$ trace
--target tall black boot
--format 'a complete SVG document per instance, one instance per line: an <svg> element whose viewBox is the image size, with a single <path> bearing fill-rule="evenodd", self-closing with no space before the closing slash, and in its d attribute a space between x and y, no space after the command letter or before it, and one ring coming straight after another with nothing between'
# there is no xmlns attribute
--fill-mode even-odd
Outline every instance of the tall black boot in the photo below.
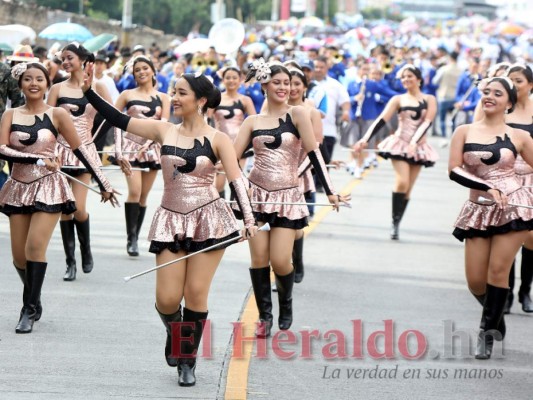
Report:
<svg viewBox="0 0 533 400"><path fill-rule="evenodd" d="M515 265L516 259L514 259L512 264L509 275L509 285L510 289L506 300L506 304L504 310L504 314L510 314L513 301L514 298L513 291L515 284Z"/></svg>
<svg viewBox="0 0 533 400"><path fill-rule="evenodd" d="M60 228L62 237L63 245L66 257L66 264L67 266L65 274L63 278L64 281L72 281L76 279L75 240L76 240L73 220L69 220L65 221L60 221Z"/></svg>
<svg viewBox="0 0 533 400"><path fill-rule="evenodd" d="M409 199L405 197L403 203L400 218L400 222L403 218L403 214L404 215L406 209L409 202Z"/></svg>
<svg viewBox="0 0 533 400"><path fill-rule="evenodd" d="M29 287L29 291L22 316L22 317L16 327L16 333L31 333L37 311L37 304L40 298L42 287L46 273L47 263L43 262L36 262L28 260L26 266L26 281Z"/></svg>
<svg viewBox="0 0 533 400"><path fill-rule="evenodd" d="M78 235L78 239L80 244L80 248L82 260L82 268L84 273L90 273L92 270L94 265L90 242L90 226L89 215L86 220L82 222L73 219L76 229Z"/></svg>
<svg viewBox="0 0 533 400"><path fill-rule="evenodd" d="M182 321L181 306L179 307L178 311L173 314L163 314L158 310L156 305L155 307L166 329L167 335L165 349L165 357L167 364L171 367L176 367L178 364L178 359L171 356L172 352L172 323L178 323Z"/></svg>
<svg viewBox="0 0 533 400"><path fill-rule="evenodd" d="M294 278L294 283L300 283L303 279L304 275L303 252L303 246L304 238L303 235L300 239L296 239L294 242L292 254L292 263L295 271Z"/></svg>
<svg viewBox="0 0 533 400"><path fill-rule="evenodd" d="M126 202L125 205L126 231L127 229L127 252L129 256L139 256L138 246L137 235L137 230L140 207L139 203L130 203Z"/></svg>
<svg viewBox="0 0 533 400"><path fill-rule="evenodd" d="M146 212L147 207L145 206L139 206L139 212L137 222L136 235L138 240L140 233L141 229L144 219Z"/></svg>
<svg viewBox="0 0 533 400"><path fill-rule="evenodd" d="M393 192L392 195L392 217L391 240L399 240L399 227L402 216L406 206L405 199L405 193Z"/></svg>
<svg viewBox="0 0 533 400"><path fill-rule="evenodd" d="M195 371L197 357L197 353L203 332L204 325L208 315L208 312L199 312L193 311L184 307L183 312L183 323L180 327L181 340L180 341L180 356L178 360L178 375L179 373L178 384L181 386L194 386L196 382ZM186 339L192 337L192 341ZM188 322L193 324L185 324Z"/></svg>
<svg viewBox="0 0 533 400"><path fill-rule="evenodd" d="M253 268L249 269L256 303L259 313L259 325L255 332L256 337L265 338L270 336L273 322L272 307L272 301L270 289L270 266L260 268Z"/></svg>
<svg viewBox="0 0 533 400"><path fill-rule="evenodd" d="M497 287L487 284L487 291L483 308L482 318L480 324L480 330L477 343L475 358L478 359L490 359L492 352L494 340L503 341L503 334L498 328L502 318L506 300L509 289Z"/></svg>
<svg viewBox="0 0 533 400"><path fill-rule="evenodd" d="M26 281L26 273L25 269L20 269L14 264L13 264L24 286L23 289L23 304L27 303L27 299L29 294L29 286ZM35 319L35 321L37 321L41 318L42 314L42 307L40 299L39 299L37 303ZM24 311L24 306L23 306L20 313L20 318L22 318L22 315Z"/></svg>
<svg viewBox="0 0 533 400"><path fill-rule="evenodd" d="M504 316L503 314L502 317L497 327L497 330L501 333L502 339L504 339L506 334L506 328ZM476 295L472 293L472 294L476 299L481 306L483 307L484 305L486 294L480 295Z"/></svg>
<svg viewBox="0 0 533 400"><path fill-rule="evenodd" d="M280 330L285 330L289 329L292 324L293 319L292 300L292 293L294 282L294 273L295 275L294 268L290 273L284 276L280 276L275 273L276 284L278 291L279 311L279 315L278 322Z"/></svg>
<svg viewBox="0 0 533 400"><path fill-rule="evenodd" d="M533 303L530 296L531 285L533 280L533 250L527 249L526 247L522 247L521 275L521 283L518 295L518 300L522 305L522 309L524 312L531 313L533 312Z"/></svg>

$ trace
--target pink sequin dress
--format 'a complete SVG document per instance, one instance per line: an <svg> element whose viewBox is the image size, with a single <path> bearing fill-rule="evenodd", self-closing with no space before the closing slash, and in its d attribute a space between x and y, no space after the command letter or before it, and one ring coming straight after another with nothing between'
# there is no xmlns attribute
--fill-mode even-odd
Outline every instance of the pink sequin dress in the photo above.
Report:
<svg viewBox="0 0 533 400"><path fill-rule="evenodd" d="M299 177L299 188L302 193L306 194L316 192L316 189L314 181L311 167L308 167ZM309 164L311 162L307 158L307 152L302 148L300 152L299 161L299 165L303 163Z"/></svg>
<svg viewBox="0 0 533 400"><path fill-rule="evenodd" d="M60 85L57 106L66 109L69 113L79 136L82 142L86 147L91 157L97 166L103 166L94 144L91 131L95 117L97 112L84 96L82 90L71 88L64 83ZM67 166L84 167L80 169L71 169L65 168L64 171L72 176L78 176L84 173L88 173L83 164L73 153L67 141L60 135L57 138L56 154L62 166Z"/></svg>
<svg viewBox="0 0 533 400"><path fill-rule="evenodd" d="M464 170L488 182L507 195L508 203L533 205L533 194L530 190L523 188L521 180L514 170L517 152L509 136L505 134L503 138L497 137L495 143L487 144L465 143L463 150ZM490 195L485 191L471 189L469 199L464 205L457 219L453 235L462 242L465 238L482 237L490 237L497 234L502 234L512 231L533 230L533 209L509 206L502 210L494 203L490 204L480 204L478 200L479 196L490 199Z"/></svg>
<svg viewBox="0 0 533 400"><path fill-rule="evenodd" d="M49 171L45 167L34 164L26 164L14 162L10 176L0 191L0 211L8 216L12 214L27 214L38 212L59 213L70 214L76 210L73 194L65 177L58 173ZM35 155L39 155L43 158L54 158L58 134L53 122L53 108L49 108L45 113L37 115L25 115L17 109L14 110L9 139L9 147L22 153L26 152Z"/></svg>
<svg viewBox="0 0 533 400"><path fill-rule="evenodd" d="M121 136L121 131L117 129L115 139L115 146L120 149L116 154L121 153L122 158L129 161L133 167L148 168L152 170L161 170L161 144L151 141L145 152L139 157L137 152L150 140L125 131ZM133 118L161 120L162 112L162 102L159 96L151 97L151 101L137 100L129 101L126 105L126 113ZM115 157L109 157L112 163L117 164Z"/></svg>
<svg viewBox="0 0 533 400"><path fill-rule="evenodd" d="M217 159L211 146L212 137L203 136L199 138L187 138L192 142L190 147L183 148L167 145L161 147L161 161L164 184L164 191L162 201L155 213L149 233L149 239L151 243L149 251L156 254L165 249L175 252L182 250L189 252L194 252L219 243L239 235L239 228L236 220L225 200L220 197L214 185L216 173L215 166ZM228 245L222 245L222 249Z"/></svg>
<svg viewBox="0 0 533 400"><path fill-rule="evenodd" d="M244 106L239 98L231 105L219 105L215 110L213 115L216 129L228 135L231 141L234 142L241 126L244 120L245 114Z"/></svg>
<svg viewBox="0 0 533 400"><path fill-rule="evenodd" d="M439 157L434 148L427 143L425 135L418 141L417 151L414 157L408 154L410 140L415 136L415 134L418 128L424 121L427 110L427 102L424 100L415 107L408 106L402 107L398 110L398 127L395 133L389 136L378 145L378 149L384 151L379 154L386 159L392 159L405 161L411 164L420 165L427 167L432 167Z"/></svg>
<svg viewBox="0 0 533 400"><path fill-rule="evenodd" d="M298 167L300 158L301 144L300 135L292 121L291 113L289 112L283 117L278 119L279 126L267 129L256 127L252 132L252 143L255 156L254 164L248 177L253 190L251 198L254 214L257 221L268 222L271 227L281 227L293 229L300 229L307 226L308 209L305 203L304 194L299 190ZM276 204L253 204L255 202L296 203L301 203L304 205ZM263 122L270 118L261 117L256 119ZM241 217L240 213L236 212L237 217Z"/></svg>
<svg viewBox="0 0 533 400"><path fill-rule="evenodd" d="M515 171L521 180L523 186L533 186L533 168L527 164L523 158L519 154L515 163ZM517 129L521 129L529 132L531 137L533 138L533 123L528 125L512 123L506 124Z"/></svg>

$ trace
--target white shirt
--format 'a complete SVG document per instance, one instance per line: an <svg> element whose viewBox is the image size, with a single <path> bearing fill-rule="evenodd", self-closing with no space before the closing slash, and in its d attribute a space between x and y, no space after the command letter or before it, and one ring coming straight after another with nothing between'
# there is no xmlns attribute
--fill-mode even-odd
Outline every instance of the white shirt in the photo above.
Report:
<svg viewBox="0 0 533 400"><path fill-rule="evenodd" d="M337 137L336 114L338 109L345 103L350 103L349 95L346 88L338 81L328 76L323 81L317 81L319 86L323 88L327 96L327 109L326 116L323 120L323 132L324 136Z"/></svg>

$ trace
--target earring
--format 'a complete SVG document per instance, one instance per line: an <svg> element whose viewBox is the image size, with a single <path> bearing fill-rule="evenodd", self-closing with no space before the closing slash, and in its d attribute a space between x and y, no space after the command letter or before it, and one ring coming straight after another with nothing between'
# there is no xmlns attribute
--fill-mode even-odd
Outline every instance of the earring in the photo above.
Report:
<svg viewBox="0 0 533 400"><path fill-rule="evenodd" d="M202 108L199 104L197 110L197 111L199 115L203 115L202 110Z"/></svg>

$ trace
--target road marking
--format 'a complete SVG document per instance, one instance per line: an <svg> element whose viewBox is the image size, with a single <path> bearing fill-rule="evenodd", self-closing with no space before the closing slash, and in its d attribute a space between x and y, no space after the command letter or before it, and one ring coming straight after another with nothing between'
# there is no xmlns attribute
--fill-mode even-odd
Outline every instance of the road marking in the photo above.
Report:
<svg viewBox="0 0 533 400"><path fill-rule="evenodd" d="M226 379L225 400L247 400L247 388L249 367L253 348L253 343L250 341L246 341L243 346L243 357L238 359L231 356ZM243 336L248 337L254 335L256 324L258 317L258 311L253 293L251 293L244 308L241 318L242 328L244 333ZM304 230L304 237L308 236L318 225L333 209L330 207L322 207L315 215L309 224ZM358 185L363 181L360 179L354 179L341 190L341 193L350 193ZM368 173L365 170L363 177Z"/></svg>

